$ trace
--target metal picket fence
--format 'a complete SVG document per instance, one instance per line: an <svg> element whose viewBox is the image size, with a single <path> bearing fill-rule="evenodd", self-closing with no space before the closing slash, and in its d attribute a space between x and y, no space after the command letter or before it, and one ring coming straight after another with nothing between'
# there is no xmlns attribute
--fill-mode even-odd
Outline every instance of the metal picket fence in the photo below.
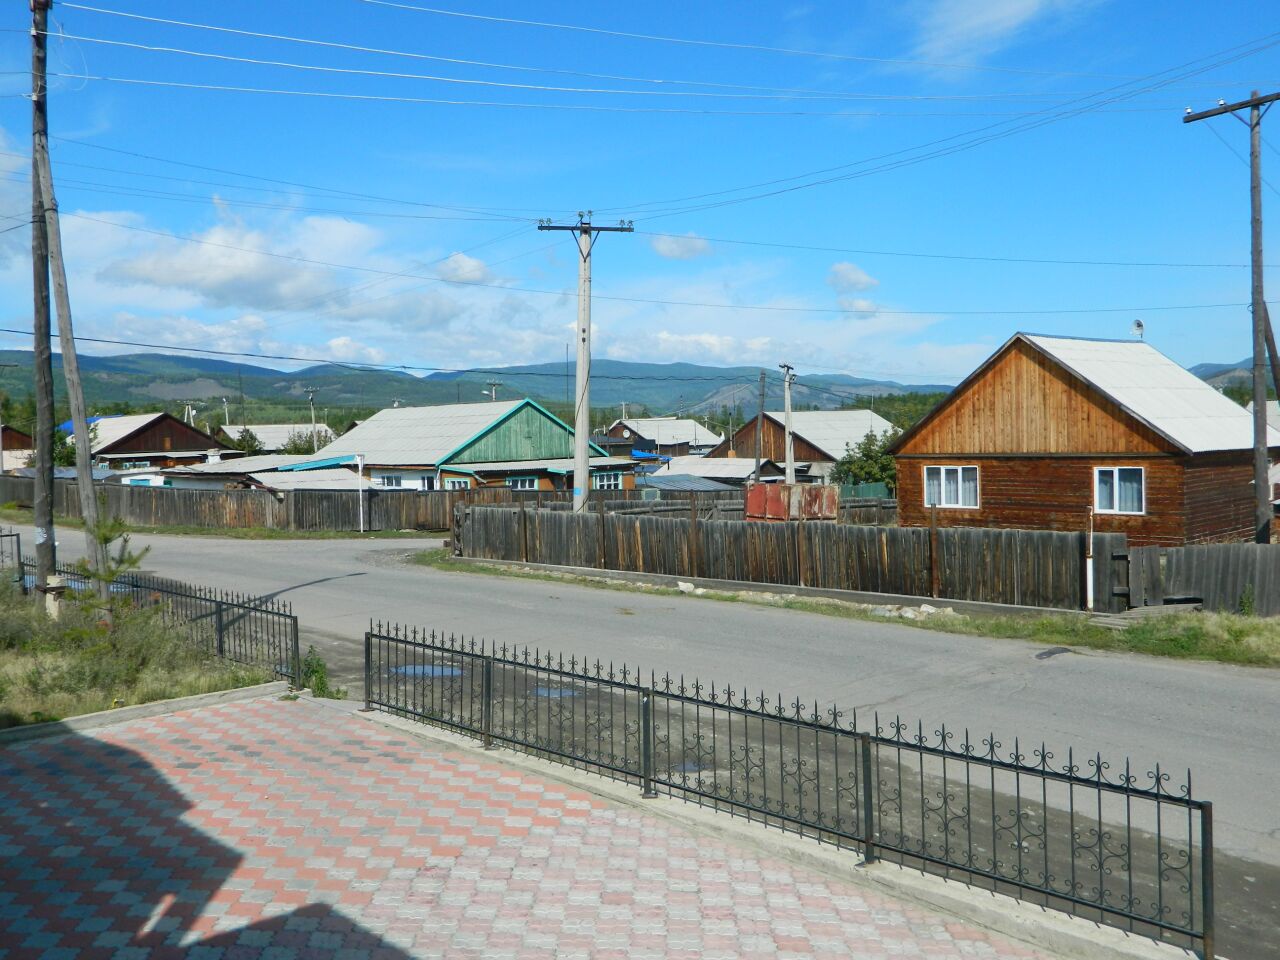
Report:
<svg viewBox="0 0 1280 960"><path fill-rule="evenodd" d="M1100 756L1055 758L1051 751L936 729L875 717L867 730L837 709L650 673L646 678L632 667L458 639L436 632L377 623L365 635L365 707L444 726L481 738L487 746L504 745L637 784L646 797L669 794L862 852L867 860L891 860L1213 954L1214 932L1212 804L1191 797L1190 772L1180 785L1159 767L1141 777L1127 766L1115 771Z"/></svg>
<svg viewBox="0 0 1280 960"><path fill-rule="evenodd" d="M137 574L125 574L112 582L109 589L113 594L127 596L135 606L157 608L167 622L183 629L192 640L220 658L247 665L267 667L278 677L300 686L302 670L298 621L289 602L183 583L165 578ZM56 571L69 590L77 592L93 590L93 583L79 567L58 564ZM36 583L37 569L35 561L23 557L20 562L23 590L31 590Z"/></svg>

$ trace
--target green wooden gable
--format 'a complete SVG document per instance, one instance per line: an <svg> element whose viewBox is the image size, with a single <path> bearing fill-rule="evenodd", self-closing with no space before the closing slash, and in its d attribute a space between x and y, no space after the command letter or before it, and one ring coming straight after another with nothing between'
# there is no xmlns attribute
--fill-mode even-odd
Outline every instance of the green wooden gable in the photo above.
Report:
<svg viewBox="0 0 1280 960"><path fill-rule="evenodd" d="M570 458L574 455L572 430L564 423L534 402L527 400L505 417L465 443L442 460L442 464L458 464ZM592 456L605 456L605 452L593 443L591 450Z"/></svg>

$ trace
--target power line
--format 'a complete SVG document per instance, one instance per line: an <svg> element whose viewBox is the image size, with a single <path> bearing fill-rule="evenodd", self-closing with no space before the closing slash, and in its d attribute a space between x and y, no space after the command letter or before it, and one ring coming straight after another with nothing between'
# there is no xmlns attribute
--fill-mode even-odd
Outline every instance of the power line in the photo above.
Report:
<svg viewBox="0 0 1280 960"><path fill-rule="evenodd" d="M647 207L659 209L647 211L671 215L750 201L896 169L944 156L1089 112L1109 103L1131 98L1252 55L1276 45L1279 34L1273 33L1256 40L1140 78L1145 81L1179 70L1187 71L1167 80L1150 83L1144 88L1114 95L1097 103L1090 103L1133 83L1125 83L1070 101L1081 105L1070 110L1041 111L1039 121L1028 121L997 133L1000 127L1007 127L1012 121L1006 120L883 154L798 175L671 200L626 204L626 210L643 210ZM789 183L795 185L749 196L685 207L663 208L663 204L677 204L720 197ZM875 167L805 183L795 183L817 176L894 158L903 158ZM1187 70L1192 64L1200 63L1213 57L1221 58L1206 65ZM905 156L931 147L939 149L913 156ZM623 208L609 207L598 212L613 212ZM1243 49L1256 44L1263 44L1255 49ZM949 142L953 146L940 148Z"/></svg>
<svg viewBox="0 0 1280 960"><path fill-rule="evenodd" d="M478 212L500 212L500 208L487 208L455 206L382 196L252 174L216 167L156 156L54 135L50 139L69 144L182 167L201 170L302 189L373 201L473 213ZM527 222L530 218L512 216L507 218L514 221ZM542 210L545 208L528 208L531 210Z"/></svg>
<svg viewBox="0 0 1280 960"><path fill-rule="evenodd" d="M833 247L799 244L734 239L700 235L699 239L709 242L819 252L964 261L1055 265L1192 268L1225 268L1250 267L1245 263L1207 263L1057 259L894 251L871 249ZM676 239L689 239L679 234L637 230L636 235ZM1272 263L1270 267L1280 266Z"/></svg>
<svg viewBox="0 0 1280 960"><path fill-rule="evenodd" d="M222 243L103 219L80 213L66 212L66 216L169 239L256 254L273 258L331 268L417 279L457 286L495 289L503 291L560 297L567 296L566 291L531 288L392 272L362 265L345 264ZM1244 306L1239 303L1220 303L1086 308L1067 308L1000 310L901 310L879 309L875 313L886 316L1049 315L1150 312L1213 309ZM841 307L800 307L757 304L712 303L594 294L595 299L617 302L672 306L792 313L838 314L868 312L846 310Z"/></svg>
<svg viewBox="0 0 1280 960"><path fill-rule="evenodd" d="M670 78L657 78L587 72L562 68L529 66L435 55L294 36L158 17L69 3L62 6L95 13L166 25L364 53L492 69L580 77L586 79L668 86L672 85L695 86L799 95L834 99L913 100L970 100L1016 98L1037 98L1050 99L1064 95L1049 93L1007 93L984 95L891 95L869 94ZM49 35L76 39L63 34Z"/></svg>
<svg viewBox="0 0 1280 960"><path fill-rule="evenodd" d="M610 105L474 100L370 94L202 83L89 74L50 72L49 76L68 79L193 90L284 96L345 101L568 111L572 112L790 118L811 117L836 118L898 118L903 119L1001 116L1015 118L1039 115L1039 111L992 112L894 113L881 111L741 110L665 107L633 107ZM1144 107L1112 112L1160 112L1166 108Z"/></svg>
<svg viewBox="0 0 1280 960"><path fill-rule="evenodd" d="M59 32L45 34L58 39L130 48L144 51L247 64L344 75L415 80L463 85L549 92L601 95L674 97L779 101L825 101L836 100L913 102L918 101L963 101L967 102L1012 99L1050 101L1077 94L1040 94L956 95L877 95L814 91L770 92L722 92L558 86L378 70L338 67L250 57ZM298 38L270 35L273 39L294 40ZM207 25L186 23L182 25L203 28Z"/></svg>
<svg viewBox="0 0 1280 960"><path fill-rule="evenodd" d="M1229 151L1247 167L1251 162L1245 157L1228 141L1222 136L1213 124L1205 124L1204 127L1210 131L1219 141ZM1262 176L1261 180L1272 192L1280 196L1280 191L1266 178Z"/></svg>
<svg viewBox="0 0 1280 960"><path fill-rule="evenodd" d="M694 46L730 49L851 62L931 67L1041 76L1079 77L1097 79L1124 79L1116 76L1075 72L1049 71L905 59L895 59L776 47L764 45L644 34L577 25L537 21L477 14L413 5L393 0L361 0L366 3L422 13L480 21L571 31L622 38ZM85 9L74 3L65 3L64 6Z"/></svg>

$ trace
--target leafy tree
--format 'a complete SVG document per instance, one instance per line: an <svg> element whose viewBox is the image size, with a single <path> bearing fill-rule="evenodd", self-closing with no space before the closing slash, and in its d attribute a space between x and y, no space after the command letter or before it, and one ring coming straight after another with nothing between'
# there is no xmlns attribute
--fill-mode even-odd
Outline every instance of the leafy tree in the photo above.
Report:
<svg viewBox="0 0 1280 960"><path fill-rule="evenodd" d="M55 430L52 452L55 467L76 467L76 449L72 435L66 433L60 430ZM96 424L89 424L90 447L97 439L98 433Z"/></svg>
<svg viewBox="0 0 1280 960"><path fill-rule="evenodd" d="M315 437L311 430L292 432L280 449L278 453L290 455L299 455L316 453Z"/></svg>
<svg viewBox="0 0 1280 960"><path fill-rule="evenodd" d="M887 451L900 432L896 430L880 435L870 431L855 447L848 447L844 456L836 463L831 475L832 482L840 484L882 482L886 483L892 493L896 486L895 460Z"/></svg>
<svg viewBox="0 0 1280 960"><path fill-rule="evenodd" d="M264 447L261 441L248 427L244 427L236 438L231 443L234 448L244 451L246 455L251 456L263 453Z"/></svg>

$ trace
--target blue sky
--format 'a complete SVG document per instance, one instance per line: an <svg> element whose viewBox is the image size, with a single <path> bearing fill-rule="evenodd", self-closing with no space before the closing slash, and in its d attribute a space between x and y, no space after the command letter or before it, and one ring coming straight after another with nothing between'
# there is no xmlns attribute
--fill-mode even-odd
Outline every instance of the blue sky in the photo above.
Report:
<svg viewBox="0 0 1280 960"><path fill-rule="evenodd" d="M576 260L569 235L537 233L534 220L594 209L597 224L633 218L637 234L603 236L595 255L596 355L621 359L776 365L912 381L958 380L1015 330L1120 338L1141 317L1149 341L1182 363L1235 360L1249 353L1247 129L1230 117L1184 126L1181 112L1280 88L1280 42L1249 4L1140 3L1099 0L916 0L882 3L708 4L454 3L427 11L430 0L302 2L89 0L55 6L50 50L52 147L79 333L197 348L452 368L563 359L575 316ZM0 28L0 213L15 225L28 211L27 5L12 3ZM30 328L28 231L0 233L0 318L6 328ZM229 29L213 30L95 12L87 7ZM1280 186L1280 151L1265 148L1264 171ZM340 95L304 96L208 88L213 86ZM0 346L26 346L30 339L0 334ZM255 37L250 30L322 43Z"/></svg>

